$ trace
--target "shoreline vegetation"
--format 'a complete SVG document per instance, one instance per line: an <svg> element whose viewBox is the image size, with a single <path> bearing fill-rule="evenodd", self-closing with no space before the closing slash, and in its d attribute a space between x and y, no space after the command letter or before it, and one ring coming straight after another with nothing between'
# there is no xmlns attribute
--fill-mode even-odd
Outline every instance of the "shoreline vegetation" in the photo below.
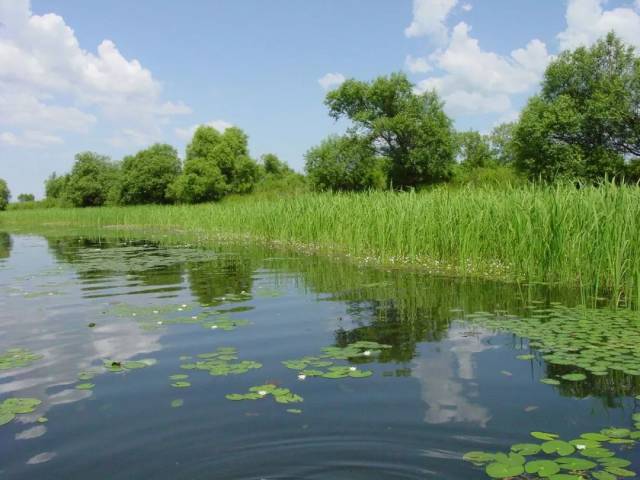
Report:
<svg viewBox="0 0 640 480"><path fill-rule="evenodd" d="M638 307L640 301L640 187L610 184L576 189L574 185L530 185L497 189L470 187L456 189L441 187L417 193L379 192L357 193L307 193L280 199L266 199L249 195L212 204L24 210L3 212L0 216L0 229L27 231L54 226L93 229L116 229L142 235L175 233L196 245L206 245L222 240L249 240L309 252L347 257L359 264L415 268L442 275L485 278L526 283L538 282L567 284L579 288L586 303L606 299L614 306Z"/></svg>

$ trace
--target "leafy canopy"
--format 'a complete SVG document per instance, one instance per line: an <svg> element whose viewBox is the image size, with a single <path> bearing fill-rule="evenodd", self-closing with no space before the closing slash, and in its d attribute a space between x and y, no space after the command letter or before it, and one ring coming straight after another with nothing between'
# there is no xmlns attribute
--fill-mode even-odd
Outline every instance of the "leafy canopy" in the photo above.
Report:
<svg viewBox="0 0 640 480"><path fill-rule="evenodd" d="M377 154L388 158L390 182L397 188L409 188L450 179L455 153L455 139L451 121L443 111L443 105L436 92L415 93L414 87L404 74L396 73L389 76L381 76L371 82L348 80L335 90L329 92L325 102L333 119L345 118L353 122L349 133L366 141Z"/></svg>
<svg viewBox="0 0 640 480"><path fill-rule="evenodd" d="M517 166L531 178L540 178L551 181L563 177L568 177L596 181L606 176L621 175L624 171L625 158L631 160L640 156L640 60L631 46L626 46L615 34L611 33L590 48L580 47L575 50L563 52L546 70L541 93L531 99L521 115L521 119L514 133L514 144Z"/></svg>
<svg viewBox="0 0 640 480"><path fill-rule="evenodd" d="M126 204L167 203L171 201L169 187L176 179L181 172L181 165L177 152L172 146L165 144L156 144L131 156L123 158L122 168L121 203Z"/></svg>
<svg viewBox="0 0 640 480"><path fill-rule="evenodd" d="M0 211L5 210L9 203L11 196L10 191L7 184L5 180L0 179Z"/></svg>
<svg viewBox="0 0 640 480"><path fill-rule="evenodd" d="M65 195L75 207L101 206L108 203L117 203L119 183L119 170L118 165L114 163L107 157L91 152L84 152L76 155L74 165L65 186Z"/></svg>

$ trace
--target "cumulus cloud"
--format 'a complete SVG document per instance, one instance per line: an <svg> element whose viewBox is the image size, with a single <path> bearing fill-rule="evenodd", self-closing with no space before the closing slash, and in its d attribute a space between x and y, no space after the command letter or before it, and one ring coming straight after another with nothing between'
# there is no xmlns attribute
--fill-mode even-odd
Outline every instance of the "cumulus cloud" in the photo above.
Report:
<svg viewBox="0 0 640 480"><path fill-rule="evenodd" d="M324 90L330 90L339 86L345 82L346 78L343 74L339 73L328 73L321 78L317 81Z"/></svg>
<svg viewBox="0 0 640 480"><path fill-rule="evenodd" d="M99 44L95 53L82 49L74 32L61 16L51 13L37 16L31 12L29 0L0 0L0 112L0 122L46 133L52 130L84 133L103 116L115 121L135 123L138 129L156 130L160 123L170 116L189 113L190 109L185 104L161 101L162 87L149 70L143 67L138 60L125 58L111 40L104 40Z"/></svg>
<svg viewBox="0 0 640 480"><path fill-rule="evenodd" d="M443 96L448 111L453 114L505 113L511 109L510 95L525 93L537 86L548 63L551 58L544 43L536 39L529 42L526 47L512 51L509 57L483 50L478 41L470 35L470 28L466 23L462 22L454 27L449 45L444 49L436 52L429 58L444 74L420 81L416 89L420 92L435 89Z"/></svg>
<svg viewBox="0 0 640 480"><path fill-rule="evenodd" d="M446 20L453 9L457 4L459 0L414 0L413 5L413 19L411 23L405 30L406 37L420 37L424 36L428 37L433 41L440 44L446 43L448 36L448 28L446 24Z"/></svg>
<svg viewBox="0 0 640 480"><path fill-rule="evenodd" d="M462 10L466 12L470 12L473 8L473 4L472 6L470 3L466 3L462 5Z"/></svg>
<svg viewBox="0 0 640 480"><path fill-rule="evenodd" d="M426 58L420 57L413 57L412 55L408 55L405 60L405 64L407 68L410 73L426 73L433 69L428 62Z"/></svg>
<svg viewBox="0 0 640 480"><path fill-rule="evenodd" d="M557 36L562 49L570 49L585 45L590 45L611 31L615 31L623 40L635 46L640 48L640 14L633 9L628 7L615 8L608 10L603 9L604 0L569 0L566 16L567 28ZM640 0L636 0L635 8L640 10Z"/></svg>
<svg viewBox="0 0 640 480"><path fill-rule="evenodd" d="M202 124L193 125L189 127L183 128L176 128L175 132L178 137L184 140L190 140L193 136L198 127L202 125L209 126L214 128L220 132L224 132L228 128L232 127L232 124L223 120L214 120L209 122Z"/></svg>

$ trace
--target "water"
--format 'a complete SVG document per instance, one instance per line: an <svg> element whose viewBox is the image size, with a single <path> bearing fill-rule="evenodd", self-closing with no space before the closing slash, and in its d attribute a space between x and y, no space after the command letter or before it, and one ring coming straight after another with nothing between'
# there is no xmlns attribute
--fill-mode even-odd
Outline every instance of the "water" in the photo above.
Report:
<svg viewBox="0 0 640 480"><path fill-rule="evenodd" d="M44 403L35 411L0 427L0 478L15 479L364 479L485 478L482 470L460 459L469 450L507 451L513 443L530 442L529 431L553 431L568 439L609 426L630 427L636 409L635 386L623 396L590 382L559 388L539 383L549 372L545 362L516 360L516 355L529 352L523 339L474 327L463 320L465 312L504 310L521 315L532 302L575 304L580 300L571 290L541 286L526 288L496 283L427 277L418 273L365 269L315 257L285 256L244 247L225 246L210 251L161 247L152 243L0 234L0 353L14 347L28 348L44 357L27 367L0 371L0 402L11 396L39 398ZM323 347L349 344L364 339L393 347L348 364L374 372L369 378L297 378L297 372L284 367L280 361L320 354ZM219 347L235 347L241 360L259 361L264 366L240 375L212 376L205 371L182 370L179 365L194 361L179 358L215 351ZM272 382L303 397L305 402L282 405L271 399L235 402L224 398L229 393L245 393L249 387ZM102 372L89 381L96 386L88 392L76 389L78 373L101 366L104 359L126 360L155 359L155 365L122 373ZM249 322L232 330L204 328L201 324L173 324L177 318L187 320L205 309L227 311L213 318ZM190 388L172 388L170 374L188 373ZM640 468L639 449L633 447L620 454ZM171 401L181 399L184 406L172 409Z"/></svg>

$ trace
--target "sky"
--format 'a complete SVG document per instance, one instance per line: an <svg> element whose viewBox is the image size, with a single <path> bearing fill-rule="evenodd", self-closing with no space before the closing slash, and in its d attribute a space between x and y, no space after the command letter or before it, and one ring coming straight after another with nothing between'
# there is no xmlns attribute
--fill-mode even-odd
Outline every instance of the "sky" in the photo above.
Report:
<svg viewBox="0 0 640 480"><path fill-rule="evenodd" d="M82 0L0 0L0 177L6 180L15 198L20 193L43 194L43 181L53 172L69 172L77 152L91 150L118 160L156 142L170 143L182 154L196 125L209 124L221 130L233 124L248 133L253 157L273 152L300 172L304 167L304 153L328 135L344 131L345 125L331 120L323 103L326 92L350 77L365 80L403 70L415 85L416 92L437 89L458 129L488 132L501 122L514 120L529 96L535 94L547 64L562 50L592 43L612 29L631 45L640 47L640 0L186 0L113 0L101 2Z"/></svg>

